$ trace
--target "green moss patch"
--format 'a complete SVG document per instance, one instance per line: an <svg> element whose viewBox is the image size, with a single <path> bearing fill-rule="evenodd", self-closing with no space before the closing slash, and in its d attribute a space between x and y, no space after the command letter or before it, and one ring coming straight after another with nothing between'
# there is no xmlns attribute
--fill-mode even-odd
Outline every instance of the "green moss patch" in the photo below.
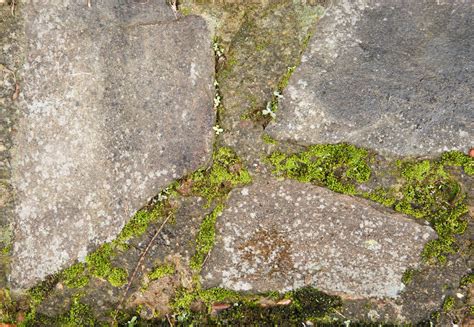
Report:
<svg viewBox="0 0 474 327"><path fill-rule="evenodd" d="M449 166L453 166L462 167L467 175L473 176L474 174L474 158L471 157L461 152L457 151L450 151L444 153L441 158L441 164Z"/></svg>
<svg viewBox="0 0 474 327"><path fill-rule="evenodd" d="M334 145L316 145L308 147L305 151L293 154L286 154L278 151L271 154L268 158L268 162L274 166L274 174L298 180L302 182L310 182L327 187L332 190L341 193L361 196L391 208L398 212L429 221L438 235L438 239L429 241L423 251L423 258L427 261L437 261L444 263L447 259L448 254L457 253L456 236L462 234L466 230L467 224L463 217L468 211L464 195L459 184L446 170L445 166L462 166L467 174L473 159L459 152L452 151L443 154L440 160L412 160L398 161L394 172L388 172L400 180L400 185L391 187L380 187L368 192L359 191L356 186L369 180L371 175L371 156L368 151L348 144L336 144Z"/></svg>
<svg viewBox="0 0 474 327"><path fill-rule="evenodd" d="M369 166L370 156L367 150L358 148L349 144L332 144L328 145L315 145L308 147L306 151L288 155L278 151L271 154L268 158L268 162L274 166L274 174L287 177L303 182L311 182L325 186L334 191L347 194L356 194L356 183L360 183L368 181L371 174L371 170Z"/></svg>
<svg viewBox="0 0 474 327"><path fill-rule="evenodd" d="M222 200L229 193L232 188L249 184L252 180L250 175L241 160L240 160L232 149L225 147L221 147L214 152L213 159L213 164L211 168L207 170L199 170L191 175L190 178L192 185L192 191L193 195L198 195L208 200L209 204L214 200Z"/></svg>
<svg viewBox="0 0 474 327"><path fill-rule="evenodd" d="M86 286L89 282L89 277L85 273L86 265L82 263L77 263L62 271L61 278L66 286L70 288L80 288Z"/></svg>
<svg viewBox="0 0 474 327"><path fill-rule="evenodd" d="M190 265L191 269L200 272L203 263L206 257L213 247L215 242L215 225L217 218L222 212L224 208L222 204L219 204L210 214L206 216L201 224L196 240L196 251L194 255L191 260Z"/></svg>
<svg viewBox="0 0 474 327"><path fill-rule="evenodd" d="M174 274L176 270L174 265L170 263L168 263L159 266L155 268L148 274L148 278L151 280L156 280L162 278L166 276L170 276Z"/></svg>

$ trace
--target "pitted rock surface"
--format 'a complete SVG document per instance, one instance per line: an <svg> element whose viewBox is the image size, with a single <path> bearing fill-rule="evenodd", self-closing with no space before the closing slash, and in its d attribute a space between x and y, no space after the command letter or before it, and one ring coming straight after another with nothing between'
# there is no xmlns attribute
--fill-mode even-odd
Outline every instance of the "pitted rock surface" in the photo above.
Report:
<svg viewBox="0 0 474 327"><path fill-rule="evenodd" d="M13 182L16 189L17 216L14 228L15 237L11 278L15 287L26 287L78 259L82 260L95 244L113 239L133 213L173 180L208 163L212 149L215 114L213 110L213 85L214 63L209 32L203 19L193 16L178 19L164 1L126 2L107 1L93 1L90 9L83 1L53 1L46 3L27 2L21 9L26 35L26 58L21 76L22 82L21 117L16 127L12 160Z"/></svg>
<svg viewBox="0 0 474 327"><path fill-rule="evenodd" d="M274 138L306 144L348 142L370 148L386 155L434 156L446 150L466 150L474 146L474 108L473 103L474 69L474 33L474 6L472 1L352 1L342 0L329 9L325 17L317 24L314 35L300 65L291 78L278 112L276 122L267 129Z"/></svg>
<svg viewBox="0 0 474 327"><path fill-rule="evenodd" d="M371 206L369 201L331 192L323 188L290 180L280 182L273 179L261 180L249 187L233 191L226 209L218 219L216 244L207 261L202 274L205 287L219 286L239 291L286 291L308 285L313 286L323 291L353 298L370 297L385 297L396 298L403 287L401 279L405 269L418 267L422 248L427 241L437 236L431 227L419 224L403 215L385 211Z"/></svg>

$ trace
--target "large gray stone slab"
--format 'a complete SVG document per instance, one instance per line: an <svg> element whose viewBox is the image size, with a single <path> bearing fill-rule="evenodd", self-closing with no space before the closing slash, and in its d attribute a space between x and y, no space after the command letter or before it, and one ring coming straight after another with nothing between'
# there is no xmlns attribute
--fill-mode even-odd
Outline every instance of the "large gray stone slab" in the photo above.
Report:
<svg viewBox="0 0 474 327"><path fill-rule="evenodd" d="M213 110L213 90L214 59L206 23L199 17L191 16L177 20L165 1L108 1L92 1L92 7L88 8L85 1L27 2L20 13L25 23L27 49L22 73L22 116L16 127L12 162L13 182L16 189L17 216L14 226L15 237L11 278L15 287L29 287L36 281L78 259L82 260L94 245L114 238L132 214L171 181L206 164L211 158L215 114Z"/></svg>
<svg viewBox="0 0 474 327"><path fill-rule="evenodd" d="M240 291L262 292L267 291L286 291L307 285L311 285L323 291L353 298L368 297L397 297L403 286L401 280L403 273L408 267L415 268L419 266L420 254L425 242L437 236L431 227L419 224L403 215L383 211L372 206L368 201L335 193L323 188L290 180L280 182L272 179L261 180L249 187L232 192L227 207L217 221L217 242L206 263L202 275L206 287L219 286Z"/></svg>
<svg viewBox="0 0 474 327"><path fill-rule="evenodd" d="M275 124L268 128L270 134L277 139L295 141L303 144L349 142L376 150L386 155L434 156L443 151L456 149L465 151L474 145L474 99L473 95L474 79L474 5L472 1L389 1L341 0L328 10L327 15L317 25L312 39L299 67L291 78L282 100Z"/></svg>

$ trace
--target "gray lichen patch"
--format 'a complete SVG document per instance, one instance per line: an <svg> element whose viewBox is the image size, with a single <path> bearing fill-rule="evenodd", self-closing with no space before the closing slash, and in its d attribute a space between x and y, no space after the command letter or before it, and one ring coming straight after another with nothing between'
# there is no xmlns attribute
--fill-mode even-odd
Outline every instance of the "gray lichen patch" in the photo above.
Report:
<svg viewBox="0 0 474 327"><path fill-rule="evenodd" d="M16 189L17 213L11 277L15 287L26 287L76 259L82 260L95 244L113 239L133 213L170 182L206 164L210 159L213 138L212 127L216 116L212 108L214 66L209 32L203 19L193 16L177 20L171 9L163 2L150 1L145 4L130 2L119 6L113 1L93 2L91 9L83 2L64 1L59 4L25 4L21 12L26 33L26 60L21 73L22 78L21 117L17 125L12 159L13 183Z"/></svg>
<svg viewBox="0 0 474 327"><path fill-rule="evenodd" d="M415 268L419 266L421 250L427 241L437 236L430 227L419 224L405 216L381 210L373 206L367 201L335 193L319 187L288 180L280 182L272 179L260 179L257 184L232 192L227 207L217 222L218 235L216 245L205 266L202 275L205 286L219 286L235 290L259 292L274 290L282 292L310 285L327 292L343 295L350 298L382 297L397 298L404 287L401 281L403 273L408 267Z"/></svg>
<svg viewBox="0 0 474 327"><path fill-rule="evenodd" d="M327 11L326 16L316 25L316 31L302 60L302 65L297 69L284 93L276 123L268 128L270 135L278 139L304 144L350 142L356 145L373 149L382 154L402 156L435 156L447 150L467 150L474 145L474 112L472 97L474 81L472 71L474 60L472 49L474 38L471 32L473 28L473 3L461 1L339 1Z"/></svg>

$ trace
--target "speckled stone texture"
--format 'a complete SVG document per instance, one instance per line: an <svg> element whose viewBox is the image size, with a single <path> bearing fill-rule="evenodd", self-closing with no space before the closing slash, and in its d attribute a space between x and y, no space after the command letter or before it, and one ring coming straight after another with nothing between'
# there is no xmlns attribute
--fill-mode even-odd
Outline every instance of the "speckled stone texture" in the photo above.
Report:
<svg viewBox="0 0 474 327"><path fill-rule="evenodd" d="M13 183L16 189L17 216L14 228L15 238L11 277L14 287L26 287L78 259L83 260L94 245L114 238L132 214L173 180L208 163L212 149L215 114L213 110L213 85L214 63L209 32L203 19L191 16L177 20L171 9L162 1L108 1L92 1L91 9L82 1L26 2L19 13L24 20L27 46L25 64L21 73L22 87L22 116L17 125L12 159Z"/></svg>
<svg viewBox="0 0 474 327"><path fill-rule="evenodd" d="M227 206L217 222L217 242L206 263L202 275L205 287L218 286L240 291L285 291L311 285L323 291L352 298L375 297L397 297L403 286L401 279L405 269L419 267L421 249L427 241L437 236L429 226L422 225L399 214L383 211L367 201L332 192L323 188L290 180L280 182L272 179L260 180L249 187L233 191Z"/></svg>
<svg viewBox="0 0 474 327"><path fill-rule="evenodd" d="M373 149L385 155L435 156L443 151L455 149L465 151L474 146L474 107L473 103L474 69L474 5L472 1L379 1L353 1L343 0L335 3L317 25L312 39L299 67L291 78L278 112L276 122L267 129L273 137L303 144L348 142Z"/></svg>

